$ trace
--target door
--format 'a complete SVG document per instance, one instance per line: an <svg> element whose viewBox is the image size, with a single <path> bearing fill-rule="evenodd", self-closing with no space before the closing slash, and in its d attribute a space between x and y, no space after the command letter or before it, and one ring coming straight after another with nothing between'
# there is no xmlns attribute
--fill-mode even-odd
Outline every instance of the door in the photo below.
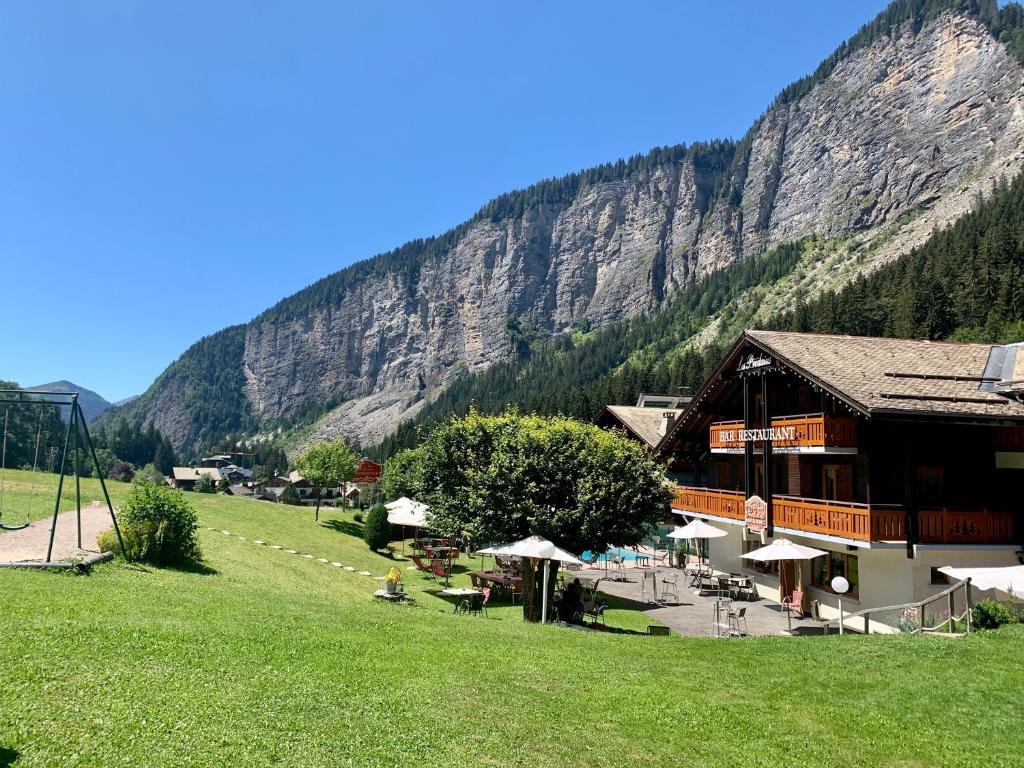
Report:
<svg viewBox="0 0 1024 768"><path fill-rule="evenodd" d="M794 561L788 560L784 560L780 562L780 601L791 596L796 586L795 566Z"/></svg>

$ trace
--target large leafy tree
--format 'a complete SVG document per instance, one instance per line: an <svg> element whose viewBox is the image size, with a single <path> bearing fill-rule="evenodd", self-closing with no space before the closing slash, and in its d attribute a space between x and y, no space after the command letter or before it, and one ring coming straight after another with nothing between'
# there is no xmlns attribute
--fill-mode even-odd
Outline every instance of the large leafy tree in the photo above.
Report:
<svg viewBox="0 0 1024 768"><path fill-rule="evenodd" d="M412 448L400 451L390 458L384 465L379 485L379 491L384 499L394 500L403 496L418 500L424 493L424 488L422 474L422 448Z"/></svg>
<svg viewBox="0 0 1024 768"><path fill-rule="evenodd" d="M663 483L663 470L637 442L585 423L564 417L523 416L512 410L490 417L471 410L465 418L454 418L432 431L417 455L424 499L431 504L431 526L444 533L462 534L477 543L510 541L538 534L571 551L603 551L611 545L633 545L640 541L667 513L670 495ZM531 564L524 564L524 615L531 619L539 618Z"/></svg>
<svg viewBox="0 0 1024 768"><path fill-rule="evenodd" d="M336 487L351 480L359 464L359 457L341 440L315 444L302 453L296 463L296 468L305 481L313 487L316 495L315 520L319 521L319 511L323 489Z"/></svg>

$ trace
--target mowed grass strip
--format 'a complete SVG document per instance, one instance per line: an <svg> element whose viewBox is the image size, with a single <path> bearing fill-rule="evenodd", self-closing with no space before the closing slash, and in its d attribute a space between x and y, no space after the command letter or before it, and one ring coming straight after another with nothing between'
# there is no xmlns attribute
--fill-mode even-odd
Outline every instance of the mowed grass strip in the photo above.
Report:
<svg viewBox="0 0 1024 768"><path fill-rule="evenodd" d="M90 765L489 766L745 765L1017 765L1024 743L1020 723L1024 633L1017 627L962 639L895 637L776 638L724 640L613 635L528 625L508 613L485 619L451 615L450 604L423 592L417 606L379 604L369 596L377 582L363 576L236 538L259 538L354 563L362 550L367 569L377 574L389 562L348 534L313 523L311 509L264 519L282 508L239 499L194 495L202 523L228 530L232 535L200 529L210 573L173 571L118 563L98 567L91 576L0 570L4 616L0 647L0 756L16 766Z"/></svg>

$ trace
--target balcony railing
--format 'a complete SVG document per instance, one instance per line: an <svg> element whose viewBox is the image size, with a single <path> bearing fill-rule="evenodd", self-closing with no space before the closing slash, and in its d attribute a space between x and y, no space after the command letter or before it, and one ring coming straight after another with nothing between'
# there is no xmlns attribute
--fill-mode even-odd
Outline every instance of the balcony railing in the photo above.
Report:
<svg viewBox="0 0 1024 768"><path fill-rule="evenodd" d="M921 510L918 515L919 536L920 542L933 543L962 543L1009 544L1016 543L1013 514L1005 511L998 512L986 510L979 512L950 511L945 509L938 510Z"/></svg>
<svg viewBox="0 0 1024 768"><path fill-rule="evenodd" d="M858 503L810 499L778 495L773 497L773 513L775 526L863 541L906 540L904 511L898 506L872 506Z"/></svg>
<svg viewBox="0 0 1024 768"><path fill-rule="evenodd" d="M781 451L805 448L819 449L836 448L856 448L856 419L845 417L828 417L820 413L771 419L771 427L777 429L793 428L793 439L777 439L772 441L772 450ZM738 434L744 427L742 421L716 422L710 426L710 448L719 450L732 449L742 449L745 444ZM754 445L761 445L758 440Z"/></svg>
<svg viewBox="0 0 1024 768"><path fill-rule="evenodd" d="M859 541L906 541L906 511L899 505L874 505L777 495L773 499L774 526ZM944 510L923 510L918 513L919 540L923 543L958 543L999 544L1016 542L1013 514L1009 512L977 511L955 511ZM673 509L731 520L744 520L744 492L677 486L672 504Z"/></svg>
<svg viewBox="0 0 1024 768"><path fill-rule="evenodd" d="M676 486L672 508L730 519L743 520L745 496L744 492L680 486Z"/></svg>

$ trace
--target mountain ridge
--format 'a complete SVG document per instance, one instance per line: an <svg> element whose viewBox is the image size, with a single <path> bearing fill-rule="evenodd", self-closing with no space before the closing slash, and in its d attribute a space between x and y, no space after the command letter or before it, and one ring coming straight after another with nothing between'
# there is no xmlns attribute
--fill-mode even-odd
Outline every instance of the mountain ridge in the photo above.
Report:
<svg viewBox="0 0 1024 768"><path fill-rule="evenodd" d="M866 25L807 77L785 88L739 142L715 141L664 148L497 197L470 219L436 238L412 242L329 276L274 305L251 322L202 339L166 370L141 398L119 411L137 423L152 422L180 448L192 449L225 437L265 433L322 416L309 438L337 437L372 443L463 376L520 355L535 340L655 311L665 300L725 266L812 235L829 242L856 237L871 258L857 263L850 252L828 269L817 264L819 288L876 268L924 241L930 232L969 212L973 198L999 175L1024 165L1019 7L958 0L899 0Z"/></svg>

